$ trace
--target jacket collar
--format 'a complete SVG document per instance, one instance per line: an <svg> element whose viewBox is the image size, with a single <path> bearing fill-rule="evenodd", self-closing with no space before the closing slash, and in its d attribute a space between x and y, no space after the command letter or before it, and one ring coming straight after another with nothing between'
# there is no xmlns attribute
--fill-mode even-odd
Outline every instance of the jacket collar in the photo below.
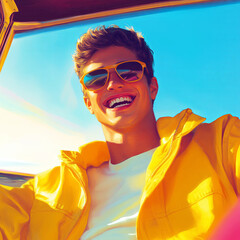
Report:
<svg viewBox="0 0 240 240"><path fill-rule="evenodd" d="M201 123L206 119L192 113L191 109L186 109L181 112L174 117L163 117L158 119L157 123L157 127L161 141L160 144L164 144L170 140L170 139L175 138L181 137L187 134L197 127ZM100 166L104 161L109 161L110 157L108 149L106 142L100 141L95 141L81 146L78 151L61 151L60 159L64 162L70 164L76 164L80 167L86 169L91 166L96 167Z"/></svg>
<svg viewBox="0 0 240 240"><path fill-rule="evenodd" d="M91 166L96 167L100 166L103 162L108 161L109 161L110 157L108 149L106 142L100 141L94 141L89 143L88 143L79 147L79 151L61 151L60 159L64 162L69 164L76 164L85 169L86 169Z"/></svg>
<svg viewBox="0 0 240 240"><path fill-rule="evenodd" d="M168 142L171 138L175 138L182 137L186 135L194 129L201 123L206 119L193 113L191 109L186 109L173 117L163 117L158 119L157 124L157 129L161 140L161 144Z"/></svg>

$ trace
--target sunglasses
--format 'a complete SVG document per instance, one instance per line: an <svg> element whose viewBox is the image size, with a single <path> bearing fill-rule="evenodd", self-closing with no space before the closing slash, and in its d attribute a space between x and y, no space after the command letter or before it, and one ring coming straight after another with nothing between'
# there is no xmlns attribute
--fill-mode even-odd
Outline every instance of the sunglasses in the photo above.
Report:
<svg viewBox="0 0 240 240"><path fill-rule="evenodd" d="M108 66L91 71L85 74L81 77L80 82L84 87L86 89L91 91L95 91L100 89L103 88L108 81L109 79L109 69L115 69L115 71L119 77L123 80L127 82L135 82L140 80L143 76L145 67L147 71L146 65L145 63L137 60L132 60L130 61L126 61L118 63L117 64Z"/></svg>

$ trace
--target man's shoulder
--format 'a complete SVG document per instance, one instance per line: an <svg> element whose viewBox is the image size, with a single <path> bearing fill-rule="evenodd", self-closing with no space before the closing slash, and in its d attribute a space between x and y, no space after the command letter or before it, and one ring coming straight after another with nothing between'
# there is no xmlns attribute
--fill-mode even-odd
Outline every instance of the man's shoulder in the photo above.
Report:
<svg viewBox="0 0 240 240"><path fill-rule="evenodd" d="M236 133L240 131L240 119L237 117L230 114L225 114L213 121L208 123L202 123L197 129L197 131L202 131L210 133L208 134L212 133L221 134L222 136L223 137L232 133L236 132Z"/></svg>
<svg viewBox="0 0 240 240"><path fill-rule="evenodd" d="M197 133L201 135L208 135L213 134L224 135L228 135L231 133L236 133L237 135L240 130L240 121L238 117L235 117L230 114L224 115L209 123L203 122L207 119L193 113L191 109L185 109L173 117L162 117L157 120L157 126L160 137L166 139L170 139L172 135L178 136L182 136L186 135L191 132Z"/></svg>

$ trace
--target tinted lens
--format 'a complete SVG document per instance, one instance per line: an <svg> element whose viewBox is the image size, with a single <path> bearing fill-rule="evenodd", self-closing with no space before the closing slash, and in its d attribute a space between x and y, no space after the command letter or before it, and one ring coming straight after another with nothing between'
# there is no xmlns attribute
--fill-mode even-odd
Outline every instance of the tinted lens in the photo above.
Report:
<svg viewBox="0 0 240 240"><path fill-rule="evenodd" d="M142 65L138 62L133 61L131 62L126 62L122 63L117 66L117 71L118 73L124 80L129 81L134 81L138 80L142 77L143 69Z"/></svg>
<svg viewBox="0 0 240 240"><path fill-rule="evenodd" d="M107 70L103 69L98 69L91 72L90 72L86 75L85 76L83 82L84 80L84 85L85 85L87 89L92 90L96 90L104 86L107 80L108 73Z"/></svg>

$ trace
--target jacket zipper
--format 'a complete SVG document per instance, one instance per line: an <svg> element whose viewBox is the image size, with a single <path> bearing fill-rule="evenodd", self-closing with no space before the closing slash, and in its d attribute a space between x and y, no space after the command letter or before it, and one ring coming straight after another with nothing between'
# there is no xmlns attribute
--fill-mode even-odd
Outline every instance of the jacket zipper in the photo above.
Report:
<svg viewBox="0 0 240 240"><path fill-rule="evenodd" d="M174 134L173 134L170 145L169 149L167 154L161 162L162 163L159 163L152 173L150 177L150 179L152 179L158 171L169 156L172 150L173 141L176 139L175 137L178 129L180 125L180 124L185 117L191 114L187 112L181 119L178 124ZM137 228L137 224L136 226L136 229L137 239L139 239ZM142 207L143 205L146 200L146 198L145 198L141 205ZM139 213L142 208L140 207Z"/></svg>

